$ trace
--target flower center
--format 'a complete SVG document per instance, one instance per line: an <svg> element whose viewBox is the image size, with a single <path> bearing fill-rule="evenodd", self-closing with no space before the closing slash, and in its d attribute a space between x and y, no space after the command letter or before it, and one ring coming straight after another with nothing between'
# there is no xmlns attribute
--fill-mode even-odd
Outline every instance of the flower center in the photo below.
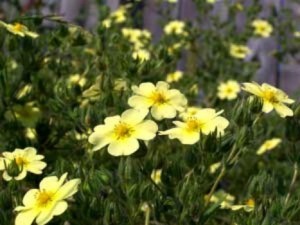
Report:
<svg viewBox="0 0 300 225"><path fill-rule="evenodd" d="M163 93L159 92L153 92L152 96L151 97L151 98L154 103L154 104L159 105L161 105L167 103L167 101L168 101L166 97Z"/></svg>
<svg viewBox="0 0 300 225"><path fill-rule="evenodd" d="M122 139L130 137L133 131L133 130L128 124L120 122L119 124L115 126L114 131L114 133L117 139Z"/></svg>
<svg viewBox="0 0 300 225"><path fill-rule="evenodd" d="M22 32L24 27L23 25L19 23L15 23L13 27L13 30L17 32Z"/></svg>
<svg viewBox="0 0 300 225"><path fill-rule="evenodd" d="M228 94L232 94L233 93L233 89L231 87L227 87L226 90L227 95Z"/></svg>
<svg viewBox="0 0 300 225"><path fill-rule="evenodd" d="M37 202L37 206L42 208L47 206L47 205L53 201L53 193L44 191L40 191L36 199Z"/></svg>
<svg viewBox="0 0 300 225"><path fill-rule="evenodd" d="M29 163L27 159L20 156L17 156L15 159L17 165L22 167L23 166L28 164Z"/></svg>
<svg viewBox="0 0 300 225"><path fill-rule="evenodd" d="M264 98L268 100L270 103L274 104L279 102L278 98L276 97L276 93L273 91L269 91L271 90L267 91L264 93Z"/></svg>
<svg viewBox="0 0 300 225"><path fill-rule="evenodd" d="M198 132L200 127L199 121L197 121L197 120L193 118L189 118L186 123L187 125L187 130L193 132Z"/></svg>

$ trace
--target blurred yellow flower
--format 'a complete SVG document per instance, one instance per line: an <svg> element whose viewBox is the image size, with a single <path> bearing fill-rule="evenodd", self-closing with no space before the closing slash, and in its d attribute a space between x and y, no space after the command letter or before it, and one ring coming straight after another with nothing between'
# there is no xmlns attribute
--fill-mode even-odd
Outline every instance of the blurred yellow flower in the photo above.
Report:
<svg viewBox="0 0 300 225"><path fill-rule="evenodd" d="M213 194L210 199L210 202L213 203L219 204L221 209L230 209L234 202L235 198L234 196L228 193L227 193L223 190L219 190ZM208 196L207 195L203 198L207 201Z"/></svg>
<svg viewBox="0 0 300 225"><path fill-rule="evenodd" d="M108 153L114 156L129 155L133 153L138 150L139 146L138 140L143 140L147 141L153 139L156 135L158 128L156 123L151 120L144 120L148 113L148 110L140 110L130 109L123 112L121 116L117 115L118 116L108 117L104 120L105 125L99 125L94 128L94 132L90 135L88 141L94 145L93 150L94 151L98 150L108 145Z"/></svg>
<svg viewBox="0 0 300 225"><path fill-rule="evenodd" d="M6 23L2 21L0 21L0 25L4 27L8 31L13 34L16 35L23 37L28 36L32 38L37 38L39 35L37 33L29 31L29 29L24 25L19 23L9 24Z"/></svg>
<svg viewBox="0 0 300 225"><path fill-rule="evenodd" d="M115 11L110 14L107 18L102 21L102 25L106 28L110 28L112 24L112 23L119 24L120 24L126 21L127 15L127 10L129 7L129 5L122 5Z"/></svg>
<svg viewBox="0 0 300 225"><path fill-rule="evenodd" d="M164 33L168 35L174 34L177 35L187 35L187 32L185 30L185 22L177 20L173 20L175 21L170 21L169 23L165 25L164 29Z"/></svg>
<svg viewBox="0 0 300 225"><path fill-rule="evenodd" d="M255 207L255 203L254 199L250 198L251 199L248 199L244 205L233 205L229 208L234 211L242 209L244 209L244 211L249 212L253 211Z"/></svg>
<svg viewBox="0 0 300 225"><path fill-rule="evenodd" d="M221 162L216 162L218 163L215 163L211 165L210 164L209 171L212 175L213 174L221 167Z"/></svg>
<svg viewBox="0 0 300 225"><path fill-rule="evenodd" d="M129 42L133 44L135 50L139 49L144 48L146 44L150 41L151 37L151 33L147 30L136 29L130 28L123 28L122 31L123 36L128 39Z"/></svg>
<svg viewBox="0 0 300 225"><path fill-rule="evenodd" d="M238 82L234 80L229 80L225 82L222 82L218 87L218 98L223 99L232 100L237 98L238 94L240 91L240 86Z"/></svg>
<svg viewBox="0 0 300 225"><path fill-rule="evenodd" d="M158 184L161 183L161 179L162 169L155 169L157 170L153 170L151 174L151 179L152 179L154 183Z"/></svg>
<svg viewBox="0 0 300 225"><path fill-rule="evenodd" d="M35 148L31 147L28 147L24 149L16 149L12 152L2 152L3 157L0 157L0 170L3 171L3 178L4 180L9 181L13 179L17 180L21 180L25 178L28 172L35 174L41 174L43 169L45 168L47 164L45 162L41 161L44 157L44 156L36 154L37 152Z"/></svg>
<svg viewBox="0 0 300 225"><path fill-rule="evenodd" d="M168 89L170 88L169 84L163 81L160 81L155 85L149 82L143 83L138 86L133 86L132 89L136 95L133 96L128 99L128 104L132 107L138 109L146 109L151 108L151 115L157 120L161 120L165 118L173 118L177 115L177 111L181 112L186 108L187 100L183 94L179 91L175 89Z"/></svg>
<svg viewBox="0 0 300 225"><path fill-rule="evenodd" d="M241 45L231 44L230 47L230 55L235 58L243 59L248 55L252 52L251 51L247 46L243 45Z"/></svg>
<svg viewBox="0 0 300 225"><path fill-rule="evenodd" d="M35 219L36 225L43 225L49 222L55 216L62 215L60 214L64 213L68 206L66 200L75 194L78 190L78 186L80 183L80 179L73 179L64 183L68 174L66 173L59 178L55 176L46 177L39 183L39 189L32 189L28 191L25 195L23 199L23 206L17 206L14 210L18 212L18 214L15 221L15 225L31 225Z"/></svg>
<svg viewBox="0 0 300 225"><path fill-rule="evenodd" d="M261 155L268 151L269 151L273 149L278 146L281 142L282 140L279 138L275 138L267 140L260 146L260 147L257 151L256 153L257 155Z"/></svg>
<svg viewBox="0 0 300 225"><path fill-rule="evenodd" d="M80 85L78 86L82 87L86 84L87 80L85 77L79 74L73 74L72 76L71 74L67 80L67 83L70 88L73 85Z"/></svg>
<svg viewBox="0 0 300 225"><path fill-rule="evenodd" d="M41 116L41 112L39 108L35 106L35 103L33 102L29 102L24 105L25 106L19 105L14 105L11 110L6 111L5 114L5 118L10 121L15 119L19 121L23 126L28 127L35 127L36 123L37 123Z"/></svg>
<svg viewBox="0 0 300 225"><path fill-rule="evenodd" d="M144 62L149 60L150 58L150 52L144 49L136 49L138 50L134 50L134 52L132 54L133 59L138 60L141 62Z"/></svg>
<svg viewBox="0 0 300 225"><path fill-rule="evenodd" d="M214 109L208 108L204 108L206 109L201 109L193 116L184 121L185 122L177 121L172 122L176 125L176 127L165 131L160 131L160 135L168 135L170 139L177 139L183 144L192 145L199 141L200 137L200 133L207 135L217 130L218 135L223 135L225 129L229 124L228 120L223 117L219 116L224 110L218 112Z"/></svg>
<svg viewBox="0 0 300 225"><path fill-rule="evenodd" d="M256 96L262 100L263 106L262 111L266 113L270 112L274 109L281 117L292 116L293 116L293 111L288 107L284 104L290 104L294 103L294 100L290 99L287 94L283 92L283 91L272 86L268 84L264 83L261 86L255 82L251 82L253 83L243 83L244 87L242 89Z"/></svg>
<svg viewBox="0 0 300 225"><path fill-rule="evenodd" d="M115 79L114 82L114 88L112 88L116 91L120 91L118 92L123 91L129 90L128 89L128 85L126 81L127 80L125 80L122 78L117 78L119 79Z"/></svg>
<svg viewBox="0 0 300 225"><path fill-rule="evenodd" d="M31 84L27 84L24 86L17 92L16 97L18 99L20 99L24 97L30 93L32 89L32 85Z"/></svg>
<svg viewBox="0 0 300 225"><path fill-rule="evenodd" d="M294 37L299 38L300 38L300 31L295 31L294 33Z"/></svg>
<svg viewBox="0 0 300 225"><path fill-rule="evenodd" d="M26 128L25 131L25 137L31 140L36 140L37 136L37 134L35 128Z"/></svg>
<svg viewBox="0 0 300 225"><path fill-rule="evenodd" d="M207 3L212 4L216 3L216 2L220 0L206 0Z"/></svg>
<svg viewBox="0 0 300 225"><path fill-rule="evenodd" d="M273 30L273 28L271 24L268 21L260 19L255 19L251 24L254 29L254 34L259 36L262 37L266 38L270 36Z"/></svg>
<svg viewBox="0 0 300 225"><path fill-rule="evenodd" d="M178 70L172 73L167 74L166 80L168 83L177 82L183 77L183 72Z"/></svg>

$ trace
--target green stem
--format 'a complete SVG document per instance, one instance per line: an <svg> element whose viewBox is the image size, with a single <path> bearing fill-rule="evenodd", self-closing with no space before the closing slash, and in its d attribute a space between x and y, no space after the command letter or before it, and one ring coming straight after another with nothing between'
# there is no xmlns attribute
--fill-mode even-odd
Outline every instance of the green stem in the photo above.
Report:
<svg viewBox="0 0 300 225"><path fill-rule="evenodd" d="M284 205L285 203L285 206L288 202L291 195L291 193L296 181L298 173L298 167L297 163L294 163L294 170L292 179L289 189L289 191L286 197Z"/></svg>

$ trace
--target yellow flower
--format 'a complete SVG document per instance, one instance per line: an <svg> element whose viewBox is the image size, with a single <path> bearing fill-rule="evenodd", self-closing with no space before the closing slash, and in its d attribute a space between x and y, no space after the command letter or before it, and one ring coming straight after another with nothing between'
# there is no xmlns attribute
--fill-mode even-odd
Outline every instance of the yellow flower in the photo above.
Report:
<svg viewBox="0 0 300 225"><path fill-rule="evenodd" d="M177 121L173 122L177 127L164 131L160 131L160 135L169 135L169 139L177 139L183 144L189 145L194 144L199 141L200 137L200 133L207 135L217 130L218 135L222 135L224 132L224 130L229 124L228 120L223 117L219 116L223 111L216 112L215 109L206 108L204 109L200 109L196 114L196 115L189 118L185 122Z"/></svg>
<svg viewBox="0 0 300 225"><path fill-rule="evenodd" d="M138 139L147 141L153 139L156 135L158 128L156 123L151 120L144 120L148 113L148 110L140 110L130 109L123 112L121 116L117 115L118 116L108 117L104 120L105 125L99 125L94 128L94 132L90 135L88 141L94 145L93 150L95 151L100 149L108 145L108 153L114 156L129 155L133 153L138 150L139 146Z"/></svg>
<svg viewBox="0 0 300 225"><path fill-rule="evenodd" d="M238 210L243 209L247 212L249 212L253 211L255 206L255 202L254 199L250 198L251 199L248 199L244 205L233 205L229 208L234 211Z"/></svg>
<svg viewBox="0 0 300 225"><path fill-rule="evenodd" d="M287 94L283 92L283 91L272 86L268 84L264 83L260 86L260 85L254 82L250 83L243 83L244 87L242 89L254 95L255 95L261 99L263 103L263 106L262 111L266 113L270 112L274 109L281 117L292 116L293 116L293 111L288 107L284 104L290 104L294 103L294 100L290 99Z"/></svg>
<svg viewBox="0 0 300 225"><path fill-rule="evenodd" d="M150 59L150 55L149 51L148 51L144 49L138 49L136 50L132 53L132 55L133 59L138 60L141 62L144 62L149 60Z"/></svg>
<svg viewBox="0 0 300 225"><path fill-rule="evenodd" d="M273 30L273 28L271 24L268 21L260 19L255 19L251 24L254 29L254 34L262 37L266 38L270 36Z"/></svg>
<svg viewBox="0 0 300 225"><path fill-rule="evenodd" d="M37 38L39 35L37 33L29 31L29 30L26 26L19 23L9 24L6 23L2 21L0 21L0 25L6 28L10 33L23 37L28 36L32 38Z"/></svg>
<svg viewBox="0 0 300 225"><path fill-rule="evenodd" d="M161 179L162 169L156 169L158 170L153 170L151 174L151 179L152 179L154 183L158 184L161 183Z"/></svg>
<svg viewBox="0 0 300 225"><path fill-rule="evenodd" d="M211 165L210 164L209 171L212 175L213 174L221 167L221 162L216 162L218 163L215 163Z"/></svg>
<svg viewBox="0 0 300 225"><path fill-rule="evenodd" d="M178 35L187 35L187 32L185 30L185 23L183 21L175 20L174 21L170 21L166 26L165 24L164 30L165 34L169 35L173 34Z"/></svg>
<svg viewBox="0 0 300 225"><path fill-rule="evenodd" d="M206 0L207 3L212 4L216 3L218 0Z"/></svg>
<svg viewBox="0 0 300 225"><path fill-rule="evenodd" d="M299 38L300 38L300 31L295 31L294 33L294 37Z"/></svg>
<svg viewBox="0 0 300 225"><path fill-rule="evenodd" d="M107 28L110 28L113 22L114 23L119 24L124 22L126 21L127 11L128 5L125 5L121 6L115 11L110 14L106 19L102 21L102 25Z"/></svg>
<svg viewBox="0 0 300 225"><path fill-rule="evenodd" d="M117 78L119 79L115 79L114 83L114 87L112 88L116 91L120 91L118 92L123 91L124 91L128 90L128 86L126 80L125 80L121 78Z"/></svg>
<svg viewBox="0 0 300 225"><path fill-rule="evenodd" d="M151 38L151 33L147 30L136 29L128 28L123 28L122 31L123 36L128 39L128 41L134 45L134 49L138 50L139 49L143 48L149 41Z"/></svg>
<svg viewBox="0 0 300 225"><path fill-rule="evenodd" d="M273 149L278 146L281 142L281 139L279 138L274 138L272 139L266 140L260 147L257 151L256 154L259 155L264 154L264 153Z"/></svg>
<svg viewBox="0 0 300 225"><path fill-rule="evenodd" d="M165 82L160 81L155 85L149 82L143 83L138 86L133 86L132 89L136 95L129 98L128 103L131 107L138 109L146 109L151 107L151 115L157 120L161 120L165 118L173 118L177 115L177 111L181 112L184 110L187 103L187 100L183 94L179 91L175 89L169 89L169 84Z"/></svg>
<svg viewBox="0 0 300 225"><path fill-rule="evenodd" d="M21 99L22 98L30 93L32 89L32 85L30 84L28 84L24 86L17 92L16 97L17 99Z"/></svg>
<svg viewBox="0 0 300 225"><path fill-rule="evenodd" d="M68 86L71 87L72 85L76 85L76 84L80 86L81 87L82 87L86 84L87 80L87 79L79 74L74 74L70 76L69 77L67 81Z"/></svg>
<svg viewBox="0 0 300 225"><path fill-rule="evenodd" d="M240 87L239 83L233 80L229 80L226 82L222 82L218 87L218 97L221 99L233 100L233 99L237 98L237 96L240 91Z"/></svg>
<svg viewBox="0 0 300 225"><path fill-rule="evenodd" d="M227 193L223 190L220 190L216 192L211 196L210 201L211 203L215 203L219 204L221 209L229 209L233 205L235 198L234 196ZM206 194L205 199L206 201L208 196Z"/></svg>
<svg viewBox="0 0 300 225"><path fill-rule="evenodd" d="M247 55L251 53L251 51L247 46L243 45L241 45L231 44L230 47L230 55L235 58L244 59Z"/></svg>
<svg viewBox="0 0 300 225"><path fill-rule="evenodd" d="M37 123L41 116L41 112L39 108L35 106L34 107L35 103L33 102L28 102L30 103L26 103L24 106L20 105L16 105L12 107L12 110L6 111L5 114L5 118L8 120L12 120L16 119L20 122L21 122L23 126L28 127L35 127L36 123Z"/></svg>
<svg viewBox="0 0 300 225"><path fill-rule="evenodd" d="M31 140L36 140L37 136L37 134L35 128L26 128L24 134L25 132L25 137Z"/></svg>
<svg viewBox="0 0 300 225"><path fill-rule="evenodd" d="M177 82L183 77L183 72L181 71L175 71L175 72L167 74L166 80L168 83Z"/></svg>
<svg viewBox="0 0 300 225"><path fill-rule="evenodd" d="M55 216L62 215L60 214L64 213L68 206L66 200L75 194L78 190L78 186L80 183L80 179L73 179L65 183L64 183L68 174L66 173L59 178L55 176L46 177L39 183L39 189L32 189L28 191L25 195L23 199L23 206L17 206L14 210L18 212L18 214L15 221L15 225L31 225L35 219L36 225L43 225L49 222Z"/></svg>
<svg viewBox="0 0 300 225"><path fill-rule="evenodd" d="M11 179L20 180L24 179L26 177L27 173L28 172L36 174L41 174L43 169L45 168L47 164L45 162L41 161L44 157L45 156L35 154L37 153L37 152L35 148L31 147L28 147L24 149L16 149L12 152L4 152L1 154L5 157L0 157L0 170L3 171L3 179L7 181L10 181Z"/></svg>

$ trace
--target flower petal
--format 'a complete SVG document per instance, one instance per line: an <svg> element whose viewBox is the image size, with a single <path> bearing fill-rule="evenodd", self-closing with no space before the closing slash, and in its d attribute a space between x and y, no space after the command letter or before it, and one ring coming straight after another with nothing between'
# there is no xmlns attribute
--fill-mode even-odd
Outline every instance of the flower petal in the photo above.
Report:
<svg viewBox="0 0 300 225"><path fill-rule="evenodd" d="M67 202L65 201L62 201L58 202L55 206L53 210L53 215L58 216L56 215L60 215L64 213L68 206Z"/></svg>
<svg viewBox="0 0 300 225"><path fill-rule="evenodd" d="M128 99L128 103L130 107L137 108L149 108L153 103L153 101L149 98L142 96L135 95L133 96Z"/></svg>
<svg viewBox="0 0 300 225"><path fill-rule="evenodd" d="M36 196L39 192L39 190L37 189L32 189L27 192L26 193L23 198L23 202L22 200L24 206L29 207L34 205L36 201Z"/></svg>
<svg viewBox="0 0 300 225"><path fill-rule="evenodd" d="M138 150L139 146L137 139L132 138L128 138L126 139L122 139L111 142L108 148L108 153L114 156L129 155L133 153Z"/></svg>
<svg viewBox="0 0 300 225"><path fill-rule="evenodd" d="M293 112L290 108L283 104L277 103L279 104L275 104L274 107L276 111L281 117L292 116L293 116L294 113Z"/></svg>
<svg viewBox="0 0 300 225"><path fill-rule="evenodd" d="M30 209L26 210L19 212L15 220L15 225L30 225L32 224L34 219L35 219L39 212L39 211L33 209Z"/></svg>
<svg viewBox="0 0 300 225"><path fill-rule="evenodd" d="M147 120L142 123L138 124L134 129L135 129L134 136L135 138L143 140L149 140L153 139L156 135L157 130L158 132L158 127L156 123L155 122L151 120Z"/></svg>
<svg viewBox="0 0 300 225"><path fill-rule="evenodd" d="M62 200L68 198L73 195L78 191L78 186L80 183L81 182L80 179L73 179L67 182L59 188L55 195L55 198L58 200Z"/></svg>
<svg viewBox="0 0 300 225"><path fill-rule="evenodd" d="M132 125L134 125L138 124L144 120L144 119L147 115L149 111L146 109L142 109L138 110L134 109L129 109L122 113L121 118L122 122L124 121L126 123Z"/></svg>
<svg viewBox="0 0 300 225"><path fill-rule="evenodd" d="M271 112L274 108L273 104L268 101L264 100L263 102L263 106L262 111L266 113L267 113Z"/></svg>

